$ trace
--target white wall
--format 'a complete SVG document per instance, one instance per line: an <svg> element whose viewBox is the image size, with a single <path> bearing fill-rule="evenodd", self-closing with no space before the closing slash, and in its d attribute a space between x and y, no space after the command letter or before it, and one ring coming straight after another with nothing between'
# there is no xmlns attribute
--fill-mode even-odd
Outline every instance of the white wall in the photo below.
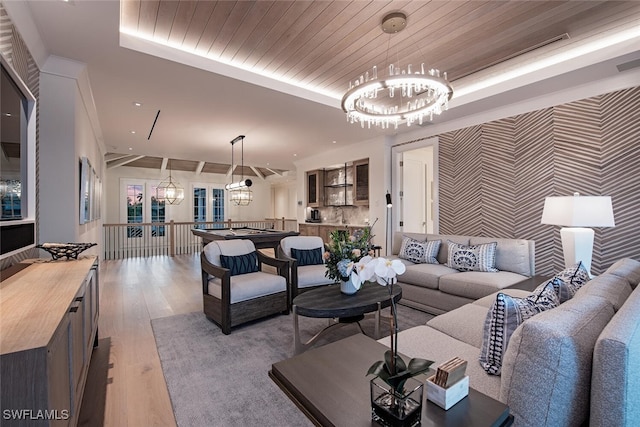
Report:
<svg viewBox="0 0 640 427"><path fill-rule="evenodd" d="M100 255L102 246L102 219L79 225L79 192L80 184L79 167L80 157L87 157L102 180L104 176L104 154L101 143L101 133L96 121L91 117L95 115L95 108L86 71L84 64L52 56L47 59L41 71L40 80L40 137L39 160L39 187L38 191L40 211L39 225L40 243L49 242L91 242L98 243L97 247L89 249L86 253Z"/></svg>

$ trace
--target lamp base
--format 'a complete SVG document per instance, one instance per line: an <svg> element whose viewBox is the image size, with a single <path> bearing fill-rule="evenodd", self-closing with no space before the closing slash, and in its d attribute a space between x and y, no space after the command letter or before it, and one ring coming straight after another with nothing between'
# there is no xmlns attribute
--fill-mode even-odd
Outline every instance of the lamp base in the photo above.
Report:
<svg viewBox="0 0 640 427"><path fill-rule="evenodd" d="M581 261L583 265L591 277L590 271L592 259L594 236L595 234L592 228L570 227L560 229L564 257L565 267L569 268Z"/></svg>

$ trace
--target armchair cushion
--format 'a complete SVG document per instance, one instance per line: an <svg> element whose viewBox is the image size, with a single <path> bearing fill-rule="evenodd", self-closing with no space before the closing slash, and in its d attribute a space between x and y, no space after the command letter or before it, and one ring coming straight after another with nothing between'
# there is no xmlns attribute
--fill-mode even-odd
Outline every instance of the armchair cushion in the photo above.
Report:
<svg viewBox="0 0 640 427"><path fill-rule="evenodd" d="M323 251L321 247L311 249L301 249L291 248L291 256L297 260L298 266L317 265L323 264Z"/></svg>
<svg viewBox="0 0 640 427"><path fill-rule="evenodd" d="M257 253L255 250L247 254L237 255L227 255L221 254L220 256L221 266L230 270L230 275L233 276L257 272L258 271L258 260Z"/></svg>
<svg viewBox="0 0 640 427"><path fill-rule="evenodd" d="M231 286L230 303L232 304L264 296L286 291L287 286L286 279L281 276L259 271L254 273L244 274L231 277L230 288ZM216 298L221 299L222 295L221 291L222 281L218 278L213 278L209 279L208 293Z"/></svg>
<svg viewBox="0 0 640 427"><path fill-rule="evenodd" d="M284 238L280 242L280 249L285 256L291 258L293 257L291 249L295 248L299 250L302 249L311 249L320 248L323 252L324 248L324 243L321 237L315 236L289 236Z"/></svg>
<svg viewBox="0 0 640 427"><path fill-rule="evenodd" d="M303 288L321 285L326 284L331 284L335 282L333 280L325 276L326 271L327 271L326 267L323 263L322 265L309 265L301 267L298 267L298 283L297 281L298 288Z"/></svg>

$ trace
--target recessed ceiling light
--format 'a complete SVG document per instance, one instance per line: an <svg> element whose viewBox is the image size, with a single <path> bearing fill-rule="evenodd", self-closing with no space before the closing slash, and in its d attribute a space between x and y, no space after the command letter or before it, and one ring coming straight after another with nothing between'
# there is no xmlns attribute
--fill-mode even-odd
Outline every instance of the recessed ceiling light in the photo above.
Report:
<svg viewBox="0 0 640 427"><path fill-rule="evenodd" d="M296 155L298 154L293 154L294 157L298 156Z"/></svg>
<svg viewBox="0 0 640 427"><path fill-rule="evenodd" d="M131 147L129 147L129 151L132 151L134 149Z"/></svg>
<svg viewBox="0 0 640 427"><path fill-rule="evenodd" d="M142 105L142 103L138 102L133 102L133 105L136 107L141 107Z"/></svg>
<svg viewBox="0 0 640 427"><path fill-rule="evenodd" d="M334 144L338 143L334 140L331 142Z"/></svg>
<svg viewBox="0 0 640 427"><path fill-rule="evenodd" d="M137 132L135 130L131 130L130 132L131 134L135 134Z"/></svg>

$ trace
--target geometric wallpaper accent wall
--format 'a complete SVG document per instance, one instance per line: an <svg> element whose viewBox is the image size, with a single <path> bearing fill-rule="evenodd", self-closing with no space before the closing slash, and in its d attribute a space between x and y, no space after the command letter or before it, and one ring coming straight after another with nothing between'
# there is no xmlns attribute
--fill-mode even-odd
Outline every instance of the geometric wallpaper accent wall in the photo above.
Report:
<svg viewBox="0 0 640 427"><path fill-rule="evenodd" d="M640 260L640 86L531 112L439 135L439 215L440 233L496 237L533 239L536 244L536 273L550 274L564 268L559 227L540 224L545 196L572 195L575 191L585 195L608 195L612 197L616 228L596 228L592 266L592 274L600 274L619 258L628 257Z"/></svg>

